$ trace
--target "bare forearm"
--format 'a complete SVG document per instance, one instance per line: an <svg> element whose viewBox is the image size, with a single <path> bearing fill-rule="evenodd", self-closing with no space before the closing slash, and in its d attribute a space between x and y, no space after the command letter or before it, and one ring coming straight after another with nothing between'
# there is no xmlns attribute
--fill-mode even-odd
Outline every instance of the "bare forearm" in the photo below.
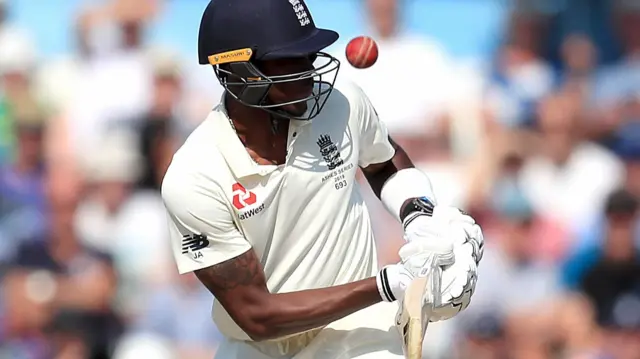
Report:
<svg viewBox="0 0 640 359"><path fill-rule="evenodd" d="M326 325L357 311L382 301L378 291L375 278L367 279L343 285L325 288L269 295L266 300L266 305L258 321L264 328L267 338L260 339L266 339L284 336L289 334L301 332Z"/></svg>
<svg viewBox="0 0 640 359"><path fill-rule="evenodd" d="M275 338L323 326L366 307L381 301L375 278L371 278L339 286L285 293L270 293L266 284L266 280L258 259L253 251L249 251L233 259L195 272L200 281L210 290L236 323L253 339L257 341Z"/></svg>

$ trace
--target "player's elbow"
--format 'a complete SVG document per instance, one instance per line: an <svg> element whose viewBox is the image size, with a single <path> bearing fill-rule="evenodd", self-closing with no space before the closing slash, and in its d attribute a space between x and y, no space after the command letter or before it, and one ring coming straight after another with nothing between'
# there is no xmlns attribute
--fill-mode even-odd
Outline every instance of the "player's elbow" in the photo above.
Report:
<svg viewBox="0 0 640 359"><path fill-rule="evenodd" d="M237 323L246 334L254 341L263 341L278 338L286 334L285 327L281 321L282 316L276 304L270 304L266 301L259 301L249 304L248 303L239 310Z"/></svg>
<svg viewBox="0 0 640 359"><path fill-rule="evenodd" d="M245 325L243 329L245 332L253 341L258 342L274 339L278 337L268 326L263 323L256 322L252 322L247 325Z"/></svg>
<svg viewBox="0 0 640 359"><path fill-rule="evenodd" d="M291 327L291 323L298 323L297 317L294 313L296 309L272 298L265 298L265 300L258 301L245 306L241 315L243 318L242 323L238 323L247 335L254 341L262 341L280 338L284 336L292 333Z"/></svg>
<svg viewBox="0 0 640 359"><path fill-rule="evenodd" d="M266 321L255 318L246 318L239 323L240 327L253 341L257 342L266 341L264 340L274 339L279 337L278 332L275 327Z"/></svg>

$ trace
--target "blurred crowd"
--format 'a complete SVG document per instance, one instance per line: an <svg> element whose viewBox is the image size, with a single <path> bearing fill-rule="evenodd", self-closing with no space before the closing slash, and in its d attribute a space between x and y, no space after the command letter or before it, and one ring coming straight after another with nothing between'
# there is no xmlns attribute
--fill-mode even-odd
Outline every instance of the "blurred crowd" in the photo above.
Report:
<svg viewBox="0 0 640 359"><path fill-rule="evenodd" d="M339 75L362 85L394 138L432 179L440 204L456 205L469 211L483 226L487 245L472 306L452 321L431 325L424 347L429 358L455 359L640 359L640 2L619 0L567 1L561 11L550 13L537 7L545 1L522 1L514 5L492 58L464 61L450 55L438 39L404 29L400 0L368 0L361 3L369 24L362 32L377 39L381 55L375 66L366 70L351 69L344 60L343 44L330 51L343 62ZM0 0L0 359L212 359L221 336L209 317L212 297L193 275L179 276L169 250L166 220L158 190L173 152L220 99L221 91L212 73L194 69L195 59L147 41L146 27L163 9L161 0L113 0L79 8L72 28L76 51L57 58L41 58L29 29L12 22L10 2ZM382 264L396 261L403 231L366 188Z"/></svg>

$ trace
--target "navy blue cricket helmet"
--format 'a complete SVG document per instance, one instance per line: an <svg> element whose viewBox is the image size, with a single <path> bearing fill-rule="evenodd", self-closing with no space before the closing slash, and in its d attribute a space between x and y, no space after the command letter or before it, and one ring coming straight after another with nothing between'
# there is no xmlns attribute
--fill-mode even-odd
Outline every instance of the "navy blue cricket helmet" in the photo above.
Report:
<svg viewBox="0 0 640 359"><path fill-rule="evenodd" d="M246 106L255 107L277 115L293 119L306 120L313 118L320 112L333 88L340 64L338 60L321 51L337 41L339 35L334 31L317 28L306 5L303 0L211 0L204 12L199 29L198 51L200 64L213 66L216 76L227 93ZM267 76L255 65L260 61L299 57L309 57L321 63L313 69L305 72L276 76ZM284 103L272 103L267 95L272 85L281 83L308 79L314 80L314 92L306 98ZM294 116L281 110L280 106L309 101L307 112L302 116Z"/></svg>

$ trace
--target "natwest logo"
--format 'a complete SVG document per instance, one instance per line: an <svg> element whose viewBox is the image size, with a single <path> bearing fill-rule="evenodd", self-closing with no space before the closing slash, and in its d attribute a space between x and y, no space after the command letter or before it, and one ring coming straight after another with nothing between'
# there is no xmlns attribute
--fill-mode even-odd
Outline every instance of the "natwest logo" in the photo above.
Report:
<svg viewBox="0 0 640 359"><path fill-rule="evenodd" d="M232 202L235 208L239 210L256 203L257 199L256 195L254 193L247 190L239 183L235 183L232 187L233 197Z"/></svg>

